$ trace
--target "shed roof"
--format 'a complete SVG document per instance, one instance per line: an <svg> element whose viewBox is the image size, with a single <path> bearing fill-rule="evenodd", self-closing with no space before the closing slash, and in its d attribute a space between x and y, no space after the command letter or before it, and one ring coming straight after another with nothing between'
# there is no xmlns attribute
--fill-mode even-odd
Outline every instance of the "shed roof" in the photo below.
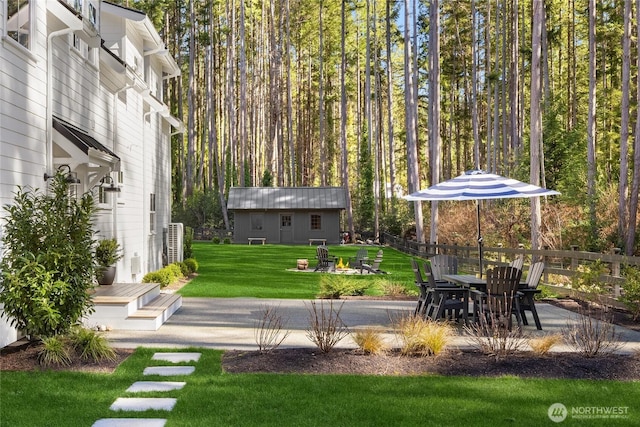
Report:
<svg viewBox="0 0 640 427"><path fill-rule="evenodd" d="M235 210L275 210L298 209L346 209L346 190L342 187L232 187L229 192L228 209Z"/></svg>

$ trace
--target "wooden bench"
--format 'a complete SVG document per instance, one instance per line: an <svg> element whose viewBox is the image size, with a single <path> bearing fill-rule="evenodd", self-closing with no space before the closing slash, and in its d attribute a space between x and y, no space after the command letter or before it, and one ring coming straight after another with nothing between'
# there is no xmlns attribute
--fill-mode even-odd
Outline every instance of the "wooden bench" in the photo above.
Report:
<svg viewBox="0 0 640 427"><path fill-rule="evenodd" d="M260 237L249 237L248 240L248 244L251 245L254 241L257 242L261 242L263 246L264 245L266 241L266 238Z"/></svg>
<svg viewBox="0 0 640 427"><path fill-rule="evenodd" d="M311 247L314 242L318 242L326 246L326 240L328 239L320 238L311 238L307 240L309 240L309 244Z"/></svg>

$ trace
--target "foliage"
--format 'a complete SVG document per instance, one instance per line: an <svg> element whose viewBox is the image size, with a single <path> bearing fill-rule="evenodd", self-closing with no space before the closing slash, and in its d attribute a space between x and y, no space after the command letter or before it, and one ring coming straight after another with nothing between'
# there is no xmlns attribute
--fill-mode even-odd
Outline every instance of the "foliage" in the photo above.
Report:
<svg viewBox="0 0 640 427"><path fill-rule="evenodd" d="M4 311L13 326L25 330L27 334L46 337L62 334L92 310L91 298L88 291L93 288L96 272L96 263L93 251L94 246L92 220L95 208L91 194L85 194L78 199L72 195L63 173L58 173L51 182L50 192L46 194L39 191L19 188L15 195L13 204L5 206L5 226L2 240L4 252L0 267L0 303L4 303Z"/></svg>
<svg viewBox="0 0 640 427"><path fill-rule="evenodd" d="M265 169L262 176L261 185L263 187L272 187L273 185L273 176L270 170L269 169Z"/></svg>
<svg viewBox="0 0 640 427"><path fill-rule="evenodd" d="M199 265L196 259L192 257L184 260L184 264L188 267L189 274L192 274L197 272L199 267Z"/></svg>
<svg viewBox="0 0 640 427"><path fill-rule="evenodd" d="M606 270L605 264L602 261L598 260L597 261L587 266L580 266L577 274L572 279L572 288L578 291L586 293L591 299L594 299L608 291L601 281L600 276L604 274Z"/></svg>
<svg viewBox="0 0 640 427"><path fill-rule="evenodd" d="M223 244L230 244L231 242L230 238L226 237L225 237L223 241Z"/></svg>
<svg viewBox="0 0 640 427"><path fill-rule="evenodd" d="M558 334L547 334L542 336L529 339L528 343L534 353L541 355L545 355L550 351L552 347L559 343L563 341L562 335Z"/></svg>
<svg viewBox="0 0 640 427"><path fill-rule="evenodd" d="M563 330L564 339L567 344L586 357L594 357L597 355L606 355L611 354L618 350L621 346L620 337L613 324L607 321L604 314L601 319L594 319L590 308L585 309L580 309L577 318L573 320L568 320L566 326Z"/></svg>
<svg viewBox="0 0 640 427"><path fill-rule="evenodd" d="M184 229L183 244L183 258L193 258L193 252L192 247L194 235L194 229L186 225Z"/></svg>
<svg viewBox="0 0 640 427"><path fill-rule="evenodd" d="M454 330L450 323L442 322L437 322L433 320L411 314L406 314L393 321L396 332L402 342L401 353L407 355L417 354L422 356L437 355L442 353L450 344L454 334Z"/></svg>
<svg viewBox="0 0 640 427"><path fill-rule="evenodd" d="M218 192L212 189L201 190L196 188L191 196L187 196L185 200L173 204L172 222L178 222L183 223L185 227L198 228L205 226L213 228L224 228L224 225Z"/></svg>
<svg viewBox="0 0 640 427"><path fill-rule="evenodd" d="M342 302L336 310L333 305L333 300L329 300L329 307L325 309L324 303L321 299L319 308L316 302L312 300L307 307L309 314L309 326L307 330L307 336L323 353L329 353L335 346L340 341L348 335L348 329L339 315L345 302Z"/></svg>
<svg viewBox="0 0 640 427"><path fill-rule="evenodd" d="M56 335L47 337L42 339L43 348L38 355L38 360L41 365L46 366L58 365L61 366L67 366L71 364L71 358L68 346L66 341L61 335Z"/></svg>
<svg viewBox="0 0 640 427"><path fill-rule="evenodd" d="M104 268L115 265L123 256L120 252L120 246L116 239L112 238L113 239L103 239L99 240L96 246L95 251L95 256L98 266Z"/></svg>
<svg viewBox="0 0 640 427"><path fill-rule="evenodd" d="M389 345L385 341L380 328L370 326L364 329L359 330L352 334L353 340L364 353L376 355L383 354L389 349Z"/></svg>
<svg viewBox="0 0 640 427"><path fill-rule="evenodd" d="M277 348L289 335L291 331L284 330L287 322L285 318L278 312L278 308L273 306L264 305L260 312L260 317L255 321L254 335L256 343L260 352L267 353Z"/></svg>
<svg viewBox="0 0 640 427"><path fill-rule="evenodd" d="M365 291L372 285L369 282L353 278L347 275L333 274L326 274L321 277L320 282L320 291L318 296L322 298L339 298L342 296L355 296L364 295Z"/></svg>
<svg viewBox="0 0 640 427"><path fill-rule="evenodd" d="M96 361L96 362L104 360L115 360L116 354L114 350L110 345L106 338L95 331L87 328L79 327L75 327L70 335L71 344L82 359Z"/></svg>
<svg viewBox="0 0 640 427"><path fill-rule="evenodd" d="M161 287L165 287L176 282L180 279L184 277L180 265L177 263L172 263L156 271L147 273L142 279L142 283L159 283Z"/></svg>
<svg viewBox="0 0 640 427"><path fill-rule="evenodd" d="M373 231L374 227L374 212L375 206L373 184L374 179L373 166L373 161L371 153L365 140L360 143L360 174L358 183L357 200L357 215L354 219L356 228L362 231Z"/></svg>
<svg viewBox="0 0 640 427"><path fill-rule="evenodd" d="M623 290L622 294L619 298L631 312L635 322L640 316L640 268L628 266L623 269L623 275L625 279L623 286Z"/></svg>
<svg viewBox="0 0 640 427"><path fill-rule="evenodd" d="M220 237L218 236L214 236L212 239L212 243L217 244L221 243L220 242Z"/></svg>

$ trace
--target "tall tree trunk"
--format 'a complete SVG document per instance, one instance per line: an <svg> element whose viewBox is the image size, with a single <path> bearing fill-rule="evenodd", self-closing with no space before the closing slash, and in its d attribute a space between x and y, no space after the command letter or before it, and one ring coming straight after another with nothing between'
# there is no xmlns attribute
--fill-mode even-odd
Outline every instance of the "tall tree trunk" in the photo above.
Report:
<svg viewBox="0 0 640 427"><path fill-rule="evenodd" d="M245 22L245 2L242 0L239 3L240 13L238 25L239 47L239 61L238 68L240 84L239 93L238 132L239 166L240 172L241 182L244 182L246 174L245 168L247 167L247 113L247 72ZM246 181L245 183L240 185L247 185Z"/></svg>
<svg viewBox="0 0 640 427"><path fill-rule="evenodd" d="M587 141L587 191L591 236L595 237L597 233L596 204L596 98L596 30L595 26L596 22L596 0L589 0L589 5L588 9L589 17L589 85L588 108Z"/></svg>
<svg viewBox="0 0 640 427"><path fill-rule="evenodd" d="M620 136L620 173L619 184L618 221L618 232L620 239L624 239L627 232L626 228L631 225L626 222L627 214L628 169L628 142L629 134L630 74L631 26L632 13L631 0L624 0L624 27L622 45L623 50L622 73L621 125Z"/></svg>
<svg viewBox="0 0 640 427"><path fill-rule="evenodd" d="M414 87L414 80L412 54L413 50L411 33L409 29L416 30L410 11L415 12L413 0L405 0L404 63L405 91L405 119L406 135L408 178L408 191L411 193L419 190L419 169L417 145L417 113L415 104ZM423 231L423 219L421 202L417 201L414 204L414 213L416 229L416 235L418 242L423 243L425 239Z"/></svg>
<svg viewBox="0 0 640 427"><path fill-rule="evenodd" d="M395 193L396 180L395 161L394 131L393 108L393 78L391 52L391 17L391 0L386 0L386 44L387 66L387 122L389 162L389 183L391 190L391 212L394 216L396 212Z"/></svg>
<svg viewBox="0 0 640 427"><path fill-rule="evenodd" d="M327 150L325 138L324 84L324 63L323 59L324 53L323 24L323 1L320 0L319 11L319 80L318 84L319 88L318 98L319 108L319 122L320 164L321 186L327 186Z"/></svg>
<svg viewBox="0 0 640 427"><path fill-rule="evenodd" d="M471 24L472 44L471 48L472 62L471 81L472 88L471 92L472 102L472 126L474 150L474 163L475 169L480 169L480 142L478 124L478 102L477 87L478 83L477 72L478 65L477 64L477 16L475 0L471 0ZM435 0L431 0L433 5Z"/></svg>
<svg viewBox="0 0 640 427"><path fill-rule="evenodd" d="M637 219L637 213L639 201L640 189L640 108L636 108L636 123L634 141L633 171L630 197L628 207L628 226L625 244L625 254L629 256L634 255L634 248L638 224ZM636 0L636 28L638 32L637 39L640 39L640 2ZM640 70L640 43L636 43L637 47L636 68ZM640 78L637 82L636 95L636 99L640 100Z"/></svg>
<svg viewBox="0 0 640 427"><path fill-rule="evenodd" d="M532 28L532 50L531 67L530 122L530 184L539 185L540 181L540 143L542 131L541 116L541 98L542 94L541 81L541 51L544 4L542 0L533 1ZM536 250L540 248L540 229L541 219L540 200L537 196L531 199L531 241L532 249Z"/></svg>
<svg viewBox="0 0 640 427"><path fill-rule="evenodd" d="M347 226L349 231L349 235L352 239L355 235L349 180L347 141L347 105L346 74L347 63L346 54L346 21L346 10L345 4L347 0L341 0L341 71L340 80L341 102L340 136L341 142L341 164L342 184L345 189L347 194L346 201Z"/></svg>
<svg viewBox="0 0 640 427"><path fill-rule="evenodd" d="M430 46L429 59L430 69L429 100L432 108L430 108L432 117L429 131L431 136L431 186L440 183L441 155L441 146L440 127L441 123L440 106L440 27L439 0L431 0L429 12L429 23L430 21L429 34ZM438 231L439 213L437 201L432 201L431 208L430 243L438 244Z"/></svg>
<svg viewBox="0 0 640 427"><path fill-rule="evenodd" d="M197 53L195 47L196 31L195 0L189 1L189 10L191 25L189 33L189 65L188 88L187 101L188 99L188 129L187 148L186 171L186 197L193 195L194 175L196 126L195 123L195 107L196 85L195 64Z"/></svg>

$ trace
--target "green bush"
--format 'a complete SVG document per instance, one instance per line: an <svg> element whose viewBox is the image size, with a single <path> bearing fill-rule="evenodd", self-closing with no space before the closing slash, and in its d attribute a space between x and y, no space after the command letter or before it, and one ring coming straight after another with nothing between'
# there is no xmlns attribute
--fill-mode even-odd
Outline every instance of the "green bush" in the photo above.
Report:
<svg viewBox="0 0 640 427"><path fill-rule="evenodd" d="M46 337L42 340L43 348L38 355L38 360L41 365L46 366L56 365L61 366L67 366L71 364L71 359L67 343L63 337L58 335Z"/></svg>
<svg viewBox="0 0 640 427"><path fill-rule="evenodd" d="M190 274L189 269L189 268L186 263L182 262L178 262L176 263L180 268L182 276L187 276Z"/></svg>
<svg viewBox="0 0 640 427"><path fill-rule="evenodd" d="M71 342L74 348L78 353L82 359L95 361L98 362L104 360L114 360L116 356L115 352L108 342L105 337L90 329L80 327L76 327L70 336Z"/></svg>
<svg viewBox="0 0 640 427"><path fill-rule="evenodd" d="M625 281L623 285L623 292L619 299L620 299L631 312L634 321L640 317L640 269L628 266L623 271L623 276L625 277Z"/></svg>
<svg viewBox="0 0 640 427"><path fill-rule="evenodd" d="M159 283L161 287L165 287L171 284L171 278L168 271L164 269L161 269L156 271L147 273L142 279L142 283Z"/></svg>
<svg viewBox="0 0 640 427"><path fill-rule="evenodd" d="M220 238L218 236L214 236L212 239L212 243L217 244L221 243L220 242Z"/></svg>
<svg viewBox="0 0 640 427"><path fill-rule="evenodd" d="M168 271L170 278L170 282L172 283L184 277L182 270L179 264L177 263L173 263L163 267Z"/></svg>
<svg viewBox="0 0 640 427"><path fill-rule="evenodd" d="M226 237L223 241L224 244L230 244L231 242L230 238Z"/></svg>
<svg viewBox="0 0 640 427"><path fill-rule="evenodd" d="M184 258L189 258L193 256L192 244L194 236L194 231L192 227L186 226L184 227L183 246L183 252Z"/></svg>
<svg viewBox="0 0 640 427"><path fill-rule="evenodd" d="M28 335L46 337L64 334L84 316L92 311L91 295L88 291L94 287L97 264L94 255L94 234L92 219L95 209L94 200L89 192L78 198L72 196L64 175L60 172L52 179L48 192L18 188L13 203L4 207L4 231L2 235L3 254L0 263L0 303L4 303L4 313L14 327L24 330Z"/></svg>
<svg viewBox="0 0 640 427"><path fill-rule="evenodd" d="M342 296L352 296L363 295L369 287L369 283L365 281L354 279L344 275L336 275L331 274L327 275L323 275L320 281L320 292L318 296L322 298L339 298Z"/></svg>
<svg viewBox="0 0 640 427"><path fill-rule="evenodd" d="M188 267L189 273L190 274L192 274L198 271L199 265L196 259L194 258L188 258L184 260L184 264Z"/></svg>

